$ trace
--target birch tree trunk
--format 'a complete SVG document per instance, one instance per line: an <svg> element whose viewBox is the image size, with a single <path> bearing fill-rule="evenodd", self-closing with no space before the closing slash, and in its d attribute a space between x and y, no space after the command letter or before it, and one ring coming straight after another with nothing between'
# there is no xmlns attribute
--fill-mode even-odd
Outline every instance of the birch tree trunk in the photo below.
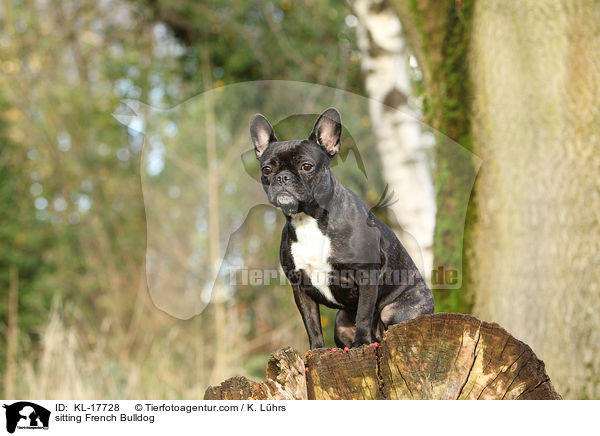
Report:
<svg viewBox="0 0 600 436"><path fill-rule="evenodd" d="M385 0L361 0L353 2L353 6L358 19L357 33L367 93L371 100L370 114L382 164L384 178L397 201L393 202L390 207L402 231L397 232L404 246L420 268L427 281L430 281L433 264L433 237L436 210L433 186L418 114L408 106L412 95L409 71L409 55L403 36L400 20Z"/></svg>

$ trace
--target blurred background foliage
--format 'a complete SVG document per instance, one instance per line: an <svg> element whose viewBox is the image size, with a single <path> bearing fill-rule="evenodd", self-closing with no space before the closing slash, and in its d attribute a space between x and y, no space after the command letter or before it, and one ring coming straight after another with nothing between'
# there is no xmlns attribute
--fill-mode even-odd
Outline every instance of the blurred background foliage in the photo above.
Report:
<svg viewBox="0 0 600 436"><path fill-rule="evenodd" d="M0 284L1 364L4 397L87 398L116 397L178 398L201 397L208 383L219 381L218 377L239 373L261 376L268 353L286 344L306 349L304 331L288 286L275 286L255 292L242 292L227 308L231 351L228 362L216 362L210 347L215 333L214 312L209 306L201 316L185 321L174 319L155 308L147 293L145 271L146 225L140 178L143 137L117 123L112 114L122 98L130 98L170 108L203 90L243 81L274 78L319 83L361 93L362 85L354 29L346 24L349 8L336 1L272 2L61 1L6 1L0 9ZM249 216L246 229L262 227L264 211ZM276 251L282 217L278 216L272 243L260 242ZM276 257L277 253L259 251L253 243L248 249L257 256ZM323 315L327 331L331 330L331 314ZM202 74L203 62L208 62L210 74Z"/></svg>

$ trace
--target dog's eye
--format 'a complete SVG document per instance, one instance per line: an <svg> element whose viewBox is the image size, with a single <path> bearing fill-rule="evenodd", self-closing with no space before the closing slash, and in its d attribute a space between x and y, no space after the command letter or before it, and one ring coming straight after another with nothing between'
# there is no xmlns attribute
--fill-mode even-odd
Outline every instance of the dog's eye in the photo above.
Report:
<svg viewBox="0 0 600 436"><path fill-rule="evenodd" d="M304 163L303 163L301 167L303 171L309 171L315 166L312 163L306 162Z"/></svg>
<svg viewBox="0 0 600 436"><path fill-rule="evenodd" d="M270 166L266 166L262 168L262 174L266 176L272 173L272 168Z"/></svg>

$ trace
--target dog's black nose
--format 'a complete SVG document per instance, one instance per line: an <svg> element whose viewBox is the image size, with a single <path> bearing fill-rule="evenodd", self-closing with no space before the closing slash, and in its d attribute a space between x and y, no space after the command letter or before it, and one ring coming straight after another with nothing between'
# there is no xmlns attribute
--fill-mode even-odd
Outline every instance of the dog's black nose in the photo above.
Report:
<svg viewBox="0 0 600 436"><path fill-rule="evenodd" d="M283 173L276 176L276 179L279 184L283 185L287 184L290 179L290 176L287 174Z"/></svg>

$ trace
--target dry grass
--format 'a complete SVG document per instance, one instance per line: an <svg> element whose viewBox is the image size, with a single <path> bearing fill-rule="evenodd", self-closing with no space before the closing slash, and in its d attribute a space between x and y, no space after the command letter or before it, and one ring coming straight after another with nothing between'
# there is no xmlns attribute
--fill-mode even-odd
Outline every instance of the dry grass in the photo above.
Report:
<svg viewBox="0 0 600 436"><path fill-rule="evenodd" d="M17 372L13 381L15 398L60 399L201 399L206 388L234 375L244 375L256 378L264 376L264 368L268 354L285 345L303 346L304 334L300 323L285 325L272 335L247 340L248 326L239 307L232 303L224 307L226 329L225 358L214 359L214 311L210 307L198 317L185 321L172 318L159 311L150 304L141 309L137 328L129 330L133 337L117 332L116 322L107 316L99 326L92 325L75 309L56 302L49 313L45 327L41 330L39 343L34 345L23 337L19 337L19 351L16 364Z"/></svg>
<svg viewBox="0 0 600 436"><path fill-rule="evenodd" d="M206 382L195 370L195 358L193 354L177 358L175 353L165 352L169 343L176 342L181 333L179 327L172 328L166 336L155 341L151 340L143 344L130 356L119 355L111 343L108 322L101 326L101 335L90 342L89 332L67 324L55 305L49 316L49 320L43 332L39 348L28 353L29 358L19 360L20 375L16 381L16 393L18 398L73 399L119 398L196 398L202 396Z"/></svg>

